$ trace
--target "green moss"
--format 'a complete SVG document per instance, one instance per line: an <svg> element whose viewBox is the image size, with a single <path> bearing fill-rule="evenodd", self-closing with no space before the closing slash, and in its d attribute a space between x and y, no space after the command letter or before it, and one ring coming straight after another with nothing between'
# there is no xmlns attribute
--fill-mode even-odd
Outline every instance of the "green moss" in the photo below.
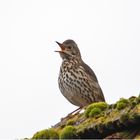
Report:
<svg viewBox="0 0 140 140"><path fill-rule="evenodd" d="M134 96L133 96L129 98L129 101L132 102L137 98Z"/></svg>
<svg viewBox="0 0 140 140"><path fill-rule="evenodd" d="M129 103L127 99L122 98L117 102L116 107L118 110L124 109L128 104Z"/></svg>
<svg viewBox="0 0 140 140"><path fill-rule="evenodd" d="M136 103L138 102L134 101L132 103L131 101L131 106L134 107L138 104Z"/></svg>
<svg viewBox="0 0 140 140"><path fill-rule="evenodd" d="M77 114L73 115L70 119L67 120L66 125L75 125L75 122L80 119L83 118L83 113L79 114Z"/></svg>
<svg viewBox="0 0 140 140"><path fill-rule="evenodd" d="M51 129L46 129L36 133L33 137L32 139L58 139L59 138L58 134L54 129L50 128Z"/></svg>
<svg viewBox="0 0 140 140"><path fill-rule="evenodd" d="M50 140L51 139L58 139L59 137L58 133L52 128L48 130Z"/></svg>
<svg viewBox="0 0 140 140"><path fill-rule="evenodd" d="M66 126L61 132L59 137L61 138L59 139L72 139L76 138L76 129L72 126Z"/></svg>
<svg viewBox="0 0 140 140"><path fill-rule="evenodd" d="M117 104L117 109L120 110L125 108L126 107L126 103L120 102L118 103Z"/></svg>
<svg viewBox="0 0 140 140"><path fill-rule="evenodd" d="M90 111L89 116L90 117L94 117L102 112L100 108L94 108Z"/></svg>
<svg viewBox="0 0 140 140"><path fill-rule="evenodd" d="M129 98L129 102L131 106L131 108L133 108L137 105L137 101L135 100L138 99L134 96L133 96Z"/></svg>
<svg viewBox="0 0 140 140"><path fill-rule="evenodd" d="M128 103L129 101L128 100L124 98L120 98L119 102Z"/></svg>
<svg viewBox="0 0 140 140"><path fill-rule="evenodd" d="M90 116L90 114L94 114L94 112L99 112L105 110L108 107L108 104L104 102L97 102L97 103L94 103L92 104L87 107L86 111L84 113L86 117L89 117ZM94 108L96 108L95 110ZM98 107L98 110L97 110ZM101 110L99 111L99 110ZM94 109L94 110L93 109ZM92 111L93 110L93 111ZM92 112L92 113L91 113ZM91 115L92 116L92 115Z"/></svg>
<svg viewBox="0 0 140 140"><path fill-rule="evenodd" d="M48 139L49 137L47 130L47 129L40 131L34 134L33 138L31 139L46 139L44 138Z"/></svg>

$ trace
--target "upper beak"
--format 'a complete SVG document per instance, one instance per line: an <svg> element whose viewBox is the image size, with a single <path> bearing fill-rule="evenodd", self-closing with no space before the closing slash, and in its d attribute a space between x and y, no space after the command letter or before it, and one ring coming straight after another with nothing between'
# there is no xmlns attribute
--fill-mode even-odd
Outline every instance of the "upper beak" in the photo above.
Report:
<svg viewBox="0 0 140 140"><path fill-rule="evenodd" d="M57 45L58 44L61 49L60 51L54 51L57 52L63 52L64 48L65 49L63 45L63 44L60 43L56 41Z"/></svg>

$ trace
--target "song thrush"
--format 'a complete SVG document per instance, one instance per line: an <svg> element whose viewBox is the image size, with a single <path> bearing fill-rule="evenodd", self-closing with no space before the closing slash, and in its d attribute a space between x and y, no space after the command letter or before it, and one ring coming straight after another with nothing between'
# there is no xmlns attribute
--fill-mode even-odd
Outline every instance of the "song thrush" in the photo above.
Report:
<svg viewBox="0 0 140 140"><path fill-rule="evenodd" d="M69 39L70 40L67 40L62 43L56 42L60 47L62 49L59 51L54 51L59 53L62 59L62 64L60 70L58 81L59 87L61 92L67 100L73 104L74 105L81 107L83 107L91 103L96 102L105 101L105 99L102 91L95 74L89 66L82 60L80 50L79 50L77 45L74 41Z"/></svg>

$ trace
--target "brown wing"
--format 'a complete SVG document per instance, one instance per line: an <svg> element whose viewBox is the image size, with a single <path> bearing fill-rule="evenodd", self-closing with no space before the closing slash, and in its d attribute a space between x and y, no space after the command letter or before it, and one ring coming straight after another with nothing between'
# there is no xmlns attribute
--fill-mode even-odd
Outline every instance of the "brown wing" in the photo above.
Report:
<svg viewBox="0 0 140 140"><path fill-rule="evenodd" d="M105 101L105 99L101 88L98 82L98 80L94 72L86 63L82 62L82 65L85 71L90 77L92 80L98 84L98 88L100 89L98 89L100 94L98 94L100 102L101 101Z"/></svg>

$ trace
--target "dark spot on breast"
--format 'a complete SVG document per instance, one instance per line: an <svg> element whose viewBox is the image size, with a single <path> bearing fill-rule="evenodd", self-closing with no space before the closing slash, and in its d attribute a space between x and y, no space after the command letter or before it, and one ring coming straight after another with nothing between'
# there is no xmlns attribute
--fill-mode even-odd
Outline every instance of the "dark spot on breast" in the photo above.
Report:
<svg viewBox="0 0 140 140"><path fill-rule="evenodd" d="M66 78L68 78L68 74L66 74Z"/></svg>

